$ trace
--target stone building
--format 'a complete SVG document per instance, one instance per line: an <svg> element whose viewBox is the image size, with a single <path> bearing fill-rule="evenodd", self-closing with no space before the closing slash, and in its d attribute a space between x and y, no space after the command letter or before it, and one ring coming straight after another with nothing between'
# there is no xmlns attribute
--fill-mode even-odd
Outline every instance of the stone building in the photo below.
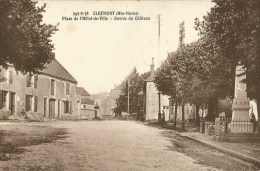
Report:
<svg viewBox="0 0 260 171"><path fill-rule="evenodd" d="M114 115L113 109L114 110L117 106L117 100L120 96L122 92L122 84L121 84L117 86L115 84L114 90L113 88L109 94L109 97L111 101L111 114Z"/></svg>
<svg viewBox="0 0 260 171"><path fill-rule="evenodd" d="M17 115L21 114L25 112L30 113L34 113L43 116L47 118L68 119L77 117L76 87L77 82L73 76L55 59L50 63L46 65L46 69L41 71L36 75L32 75L28 74L24 75L20 72L16 72L14 68L10 66L7 69L1 68L0 79L0 108L1 118L4 115Z"/></svg>
<svg viewBox="0 0 260 171"><path fill-rule="evenodd" d="M155 85L154 80L155 73L154 68L154 62L152 61L151 69L151 73L149 77L145 80L145 98L144 103L145 103L144 107L145 107L144 111L145 116L144 117L145 121L158 120L158 117L159 109L161 110L160 112L165 114L165 119L166 121L169 120L169 97L161 94L160 95ZM160 106L159 105L160 102Z"/></svg>
<svg viewBox="0 0 260 171"><path fill-rule="evenodd" d="M78 106L77 104L78 111L78 115L79 113L80 118L85 119L91 119L95 118L95 112L94 105L94 101L90 99L90 94L82 87L77 87L77 100Z"/></svg>

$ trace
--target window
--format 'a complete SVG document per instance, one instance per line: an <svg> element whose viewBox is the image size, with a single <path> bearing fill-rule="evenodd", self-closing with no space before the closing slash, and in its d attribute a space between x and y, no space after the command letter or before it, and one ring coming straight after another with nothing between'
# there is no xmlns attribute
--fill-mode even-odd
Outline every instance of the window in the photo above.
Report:
<svg viewBox="0 0 260 171"><path fill-rule="evenodd" d="M38 75L35 75L34 78L34 88L37 88L38 79Z"/></svg>
<svg viewBox="0 0 260 171"><path fill-rule="evenodd" d="M5 91L0 91L0 109L4 108L6 105L6 98L7 92Z"/></svg>
<svg viewBox="0 0 260 171"><path fill-rule="evenodd" d="M55 80L51 79L51 95L54 95L55 85Z"/></svg>
<svg viewBox="0 0 260 171"><path fill-rule="evenodd" d="M86 105L82 105L84 106L82 107L86 109Z"/></svg>
<svg viewBox="0 0 260 171"><path fill-rule="evenodd" d="M60 115L60 100L58 100L58 115Z"/></svg>
<svg viewBox="0 0 260 171"><path fill-rule="evenodd" d="M64 101L64 113L71 113L71 102L69 101Z"/></svg>
<svg viewBox="0 0 260 171"><path fill-rule="evenodd" d="M69 112L71 115L72 111L72 102L70 100L69 104L69 108L70 110Z"/></svg>
<svg viewBox="0 0 260 171"><path fill-rule="evenodd" d="M9 71L9 83L12 84L13 82L13 72L11 71Z"/></svg>
<svg viewBox="0 0 260 171"><path fill-rule="evenodd" d="M2 82L6 81L6 69L2 67L0 67L0 82Z"/></svg>
<svg viewBox="0 0 260 171"><path fill-rule="evenodd" d="M66 83L66 95L69 95L70 93L70 85L67 81Z"/></svg>
<svg viewBox="0 0 260 171"><path fill-rule="evenodd" d="M34 112L37 112L38 101L38 97L36 96L34 96Z"/></svg>
<svg viewBox="0 0 260 171"><path fill-rule="evenodd" d="M25 105L26 109L24 110L28 111L32 111L32 96L30 95L26 95L26 107Z"/></svg>
<svg viewBox="0 0 260 171"><path fill-rule="evenodd" d="M46 114L47 110L46 107L47 109L47 100L48 99L44 98L44 117L46 117L47 112Z"/></svg>
<svg viewBox="0 0 260 171"><path fill-rule="evenodd" d="M31 85L31 76L32 78L31 74L28 74L26 79L26 83L27 87L30 87Z"/></svg>

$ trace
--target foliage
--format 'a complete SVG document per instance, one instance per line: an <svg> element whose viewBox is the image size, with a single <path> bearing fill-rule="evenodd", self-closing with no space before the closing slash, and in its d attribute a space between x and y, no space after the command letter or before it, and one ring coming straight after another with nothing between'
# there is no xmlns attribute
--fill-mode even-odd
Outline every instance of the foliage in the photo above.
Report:
<svg viewBox="0 0 260 171"><path fill-rule="evenodd" d="M260 0L251 0L247 1L241 0L213 0L215 5L208 14L204 17L203 21L196 20L196 29L199 30L200 34L204 39L207 46L202 47L205 50L215 55L210 57L213 65L221 68L221 72L214 72L219 79L226 78L233 79L235 74L235 68L239 62L246 68L246 73L247 77L246 81L248 86L248 93L251 98L259 98L260 74L260 60L259 56L260 52L260 10Z"/></svg>
<svg viewBox="0 0 260 171"><path fill-rule="evenodd" d="M143 113L143 109L144 91L144 83L145 79L151 74L149 73L150 72L139 75L136 69L135 67L132 71L123 82L122 85L122 92L120 96L117 100L117 106L115 109L115 113L127 112L128 108L128 87L129 85L129 113L136 113L140 115ZM128 80L130 84L128 85Z"/></svg>
<svg viewBox="0 0 260 171"><path fill-rule="evenodd" d="M54 54L52 51L54 47L50 39L51 35L57 30L57 26L47 25L42 22L43 15L42 14L45 10L46 5L40 7L36 7L37 2L30 0L0 0L0 57L0 65L7 67L9 64L14 66L16 70L24 73L29 72L35 72L39 70L44 69L44 65L54 59Z"/></svg>
<svg viewBox="0 0 260 171"><path fill-rule="evenodd" d="M158 70L155 77L155 82L158 90L165 94L169 95L180 103L190 102L197 105L212 104L213 101L218 102L214 99L219 98L223 99L227 97L232 98L234 93L235 69L239 62L245 66L247 78L246 80L248 87L248 93L250 98L258 98L259 103L260 91L259 92L260 83L260 60L259 55L260 29L260 1L256 0L247 1L241 0L213 0L215 5L206 16L204 16L203 21L195 20L196 27L201 37L198 41L187 45L181 44L177 50L169 54L166 60Z"/></svg>

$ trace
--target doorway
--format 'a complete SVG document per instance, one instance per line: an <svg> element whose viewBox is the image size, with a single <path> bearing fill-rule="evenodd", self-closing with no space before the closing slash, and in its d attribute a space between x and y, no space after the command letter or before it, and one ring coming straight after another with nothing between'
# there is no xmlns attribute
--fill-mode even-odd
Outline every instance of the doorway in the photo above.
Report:
<svg viewBox="0 0 260 171"><path fill-rule="evenodd" d="M50 99L49 102L49 114L50 118L55 118L55 99Z"/></svg>
<svg viewBox="0 0 260 171"><path fill-rule="evenodd" d="M15 93L11 92L9 92L9 109L11 113L11 115L14 115L15 113Z"/></svg>

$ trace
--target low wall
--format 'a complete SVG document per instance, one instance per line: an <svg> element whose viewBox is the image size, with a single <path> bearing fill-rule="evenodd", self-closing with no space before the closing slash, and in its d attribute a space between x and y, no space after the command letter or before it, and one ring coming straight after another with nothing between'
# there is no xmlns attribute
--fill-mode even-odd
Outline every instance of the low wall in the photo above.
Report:
<svg viewBox="0 0 260 171"><path fill-rule="evenodd" d="M78 116L77 115L69 114L61 114L61 118L59 119L64 120L77 120L78 118Z"/></svg>
<svg viewBox="0 0 260 171"><path fill-rule="evenodd" d="M1 108L0 113L0 120L8 119L8 115L9 117L10 115L11 114L9 110L2 110Z"/></svg>
<svg viewBox="0 0 260 171"><path fill-rule="evenodd" d="M80 114L80 118L82 119L86 119L90 120L95 118L95 110L89 109L81 109Z"/></svg>

